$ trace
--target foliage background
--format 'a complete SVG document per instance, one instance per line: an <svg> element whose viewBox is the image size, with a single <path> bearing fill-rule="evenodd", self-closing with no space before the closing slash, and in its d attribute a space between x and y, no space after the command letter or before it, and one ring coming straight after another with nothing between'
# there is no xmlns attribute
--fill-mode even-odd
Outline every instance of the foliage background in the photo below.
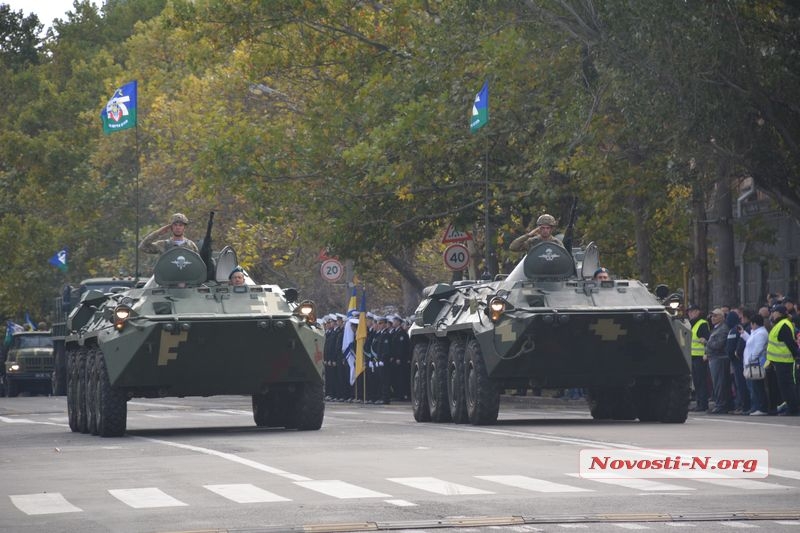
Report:
<svg viewBox="0 0 800 533"><path fill-rule="evenodd" d="M49 317L49 303L64 283L96 275L127 275L135 273L137 174L142 235L164 223L171 212L183 211L192 219L191 236L200 238L208 211L217 211L215 243L234 245L244 266L259 280L299 287L324 310L344 310L349 292L344 285L331 286L319 278L320 249L346 260L358 283L368 286L370 307L412 312L423 286L452 277L441 261L441 234L450 222L473 232L476 246L472 273L506 271L518 258L505 247L545 211L565 222L573 196L579 197L578 241L599 243L602 262L618 275L683 286L685 272L693 276L693 301L708 302L707 278L715 277L720 294L734 294L733 234L760 243L770 236L757 228L736 228L726 215L744 180L752 180L795 218L800 220L798 57L798 7L789 2L577 0L399 0L392 2L333 0L108 0L100 9L83 0L45 36L37 19L0 4L0 248L0 315ZM134 78L139 81L140 123L137 130L102 136L98 113L116 87ZM485 79L490 79L490 123L474 136L467 126L473 99ZM69 248L69 272L65 277L46 262L63 245ZM700 223L711 239L694 239ZM141 257L140 272L148 272L151 258Z"/></svg>

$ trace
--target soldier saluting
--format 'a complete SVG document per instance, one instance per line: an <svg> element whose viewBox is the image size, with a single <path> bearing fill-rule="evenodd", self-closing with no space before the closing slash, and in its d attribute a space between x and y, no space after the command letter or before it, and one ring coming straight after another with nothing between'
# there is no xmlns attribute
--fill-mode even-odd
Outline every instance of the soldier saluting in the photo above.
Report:
<svg viewBox="0 0 800 533"><path fill-rule="evenodd" d="M145 236L139 246L140 250L146 253L153 254L161 254L173 247L183 247L199 253L199 249L195 243L184 236L185 228L189 222L188 218L182 213L174 213L170 219L170 223L156 230ZM158 238L170 234L172 234L169 238L165 239Z"/></svg>
<svg viewBox="0 0 800 533"><path fill-rule="evenodd" d="M563 246L560 240L552 235L556 222L555 218L551 215L547 214L543 214L537 220L537 227L531 231L524 234L512 241L509 246L509 250L518 252L525 251L536 244L543 241L550 241Z"/></svg>

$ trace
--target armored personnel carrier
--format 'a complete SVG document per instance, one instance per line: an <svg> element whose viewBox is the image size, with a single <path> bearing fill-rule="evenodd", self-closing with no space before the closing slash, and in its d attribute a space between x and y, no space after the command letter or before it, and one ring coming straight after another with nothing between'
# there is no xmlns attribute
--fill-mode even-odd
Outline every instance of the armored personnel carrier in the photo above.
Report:
<svg viewBox="0 0 800 533"><path fill-rule="evenodd" d="M589 407L593 418L684 423L687 417L690 395L690 328L665 306L666 286L654 296L642 282L626 278L594 282L592 275L599 265L597 247L593 244L574 256L559 244L547 241L536 244L505 279L490 282L469 281L427 286L409 332L413 348L411 378L413 416L419 422L431 421L482 424L491 424L497 421L501 390L529 385L545 388L588 388Z"/></svg>
<svg viewBox="0 0 800 533"><path fill-rule="evenodd" d="M256 284L248 275L244 286L229 286L228 276L238 263L235 252L227 246L215 261L185 248L170 248L156 260L153 276L141 287L112 293L88 289L68 317L65 343L67 358L67 401L70 430L107 437L120 436L126 431L127 401L135 397L174 397L234 394L251 395L255 425L313 431L321 427L324 414L322 350L325 336L317 324L313 301L298 302L296 289L281 289L278 285Z"/></svg>

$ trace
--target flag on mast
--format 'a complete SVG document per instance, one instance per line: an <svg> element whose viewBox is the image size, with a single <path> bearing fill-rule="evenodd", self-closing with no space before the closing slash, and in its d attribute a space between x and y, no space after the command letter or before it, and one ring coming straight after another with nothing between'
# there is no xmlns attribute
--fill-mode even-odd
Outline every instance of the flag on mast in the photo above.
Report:
<svg viewBox="0 0 800 533"><path fill-rule="evenodd" d="M356 349L355 372L356 379L365 370L364 359L364 353L367 336L366 313L366 291L365 287L362 287L362 292L361 305L359 309L359 319L356 334Z"/></svg>
<svg viewBox="0 0 800 533"><path fill-rule="evenodd" d="M472 134L488 123L489 115L488 105L489 91L488 80L486 80L480 92L476 95L472 109L472 113L470 121L470 130Z"/></svg>
<svg viewBox="0 0 800 533"><path fill-rule="evenodd" d="M48 260L49 264L50 264L58 268L61 272L66 272L68 268L67 263L67 248L63 248Z"/></svg>
<svg viewBox="0 0 800 533"><path fill-rule="evenodd" d="M101 112L101 117L104 133L108 134L119 131L135 127L137 124L137 81L134 80L118 88Z"/></svg>

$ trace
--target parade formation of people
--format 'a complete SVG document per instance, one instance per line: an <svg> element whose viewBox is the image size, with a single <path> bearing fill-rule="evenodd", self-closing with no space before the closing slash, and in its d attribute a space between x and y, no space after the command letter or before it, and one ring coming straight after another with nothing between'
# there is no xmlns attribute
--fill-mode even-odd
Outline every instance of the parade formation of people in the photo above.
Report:
<svg viewBox="0 0 800 533"><path fill-rule="evenodd" d="M346 342L345 328L356 328L358 324L358 316L348 318L345 314L335 313L325 315L322 319L326 337L323 356L325 369L325 379L326 401L350 402L355 401L387 405L394 401L407 401L410 396L410 363L411 359L410 340L407 332L410 322L396 314L381 316L366 312L367 337L364 346L364 374L351 382L353 371L355 347L353 341ZM356 338L351 334L350 339Z"/></svg>

